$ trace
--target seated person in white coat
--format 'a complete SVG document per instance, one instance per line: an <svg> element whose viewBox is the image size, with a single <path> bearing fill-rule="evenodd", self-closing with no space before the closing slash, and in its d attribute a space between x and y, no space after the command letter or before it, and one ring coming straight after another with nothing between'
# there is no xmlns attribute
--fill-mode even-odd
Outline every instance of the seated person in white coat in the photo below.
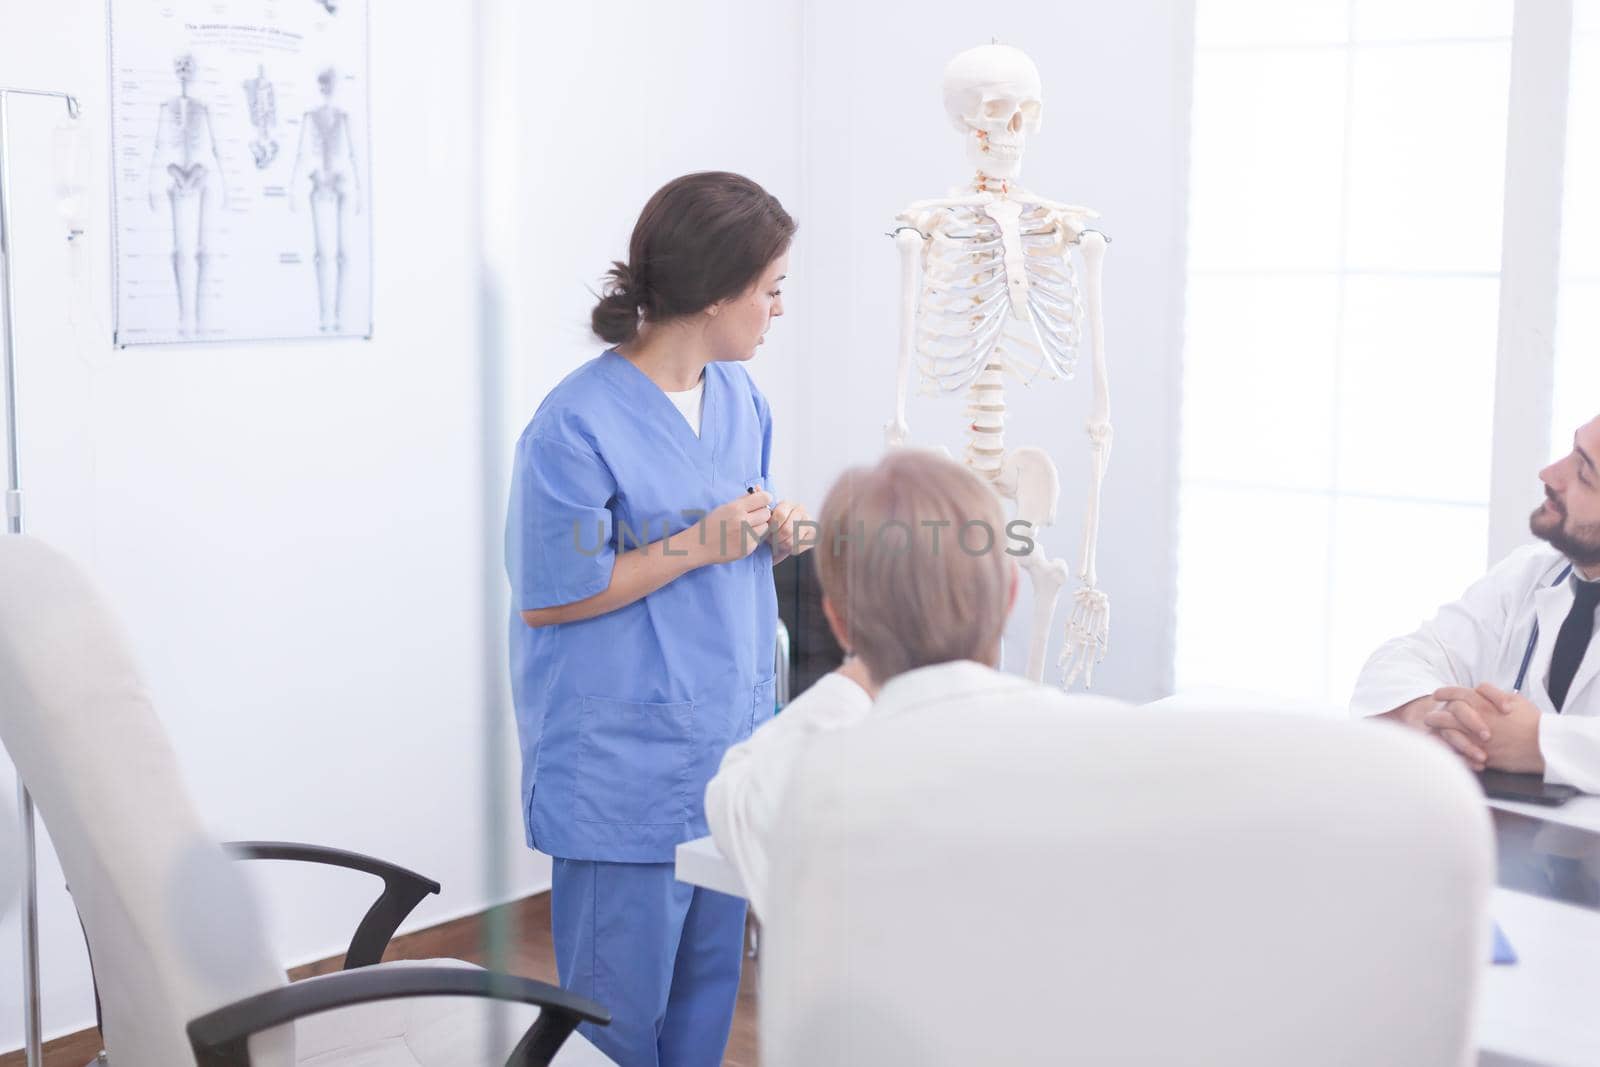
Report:
<svg viewBox="0 0 1600 1067"><path fill-rule="evenodd" d="M791 769L807 743L821 731L850 728L868 718L899 717L913 730L917 710L957 702L978 717L993 708L1031 703L1070 707L1082 700L997 670L1003 628L1016 595L1018 571L999 498L963 466L931 451L899 448L872 467L849 470L833 485L821 513L814 552L828 625L850 657L840 669L824 677L747 740L728 751L706 794L707 820L718 847L739 872L754 910L764 916L770 863L766 848Z"/></svg>
<svg viewBox="0 0 1600 1067"><path fill-rule="evenodd" d="M1389 641L1372 654L1358 679L1351 707L1354 715L1386 718L1433 734L1452 747L1472 768L1541 773L1546 781L1573 785L1586 792L1600 793L1600 656L1592 639L1600 587L1600 426L1599 417L1577 430L1571 454L1540 471L1546 499L1530 518L1530 529L1539 542L1517 549L1415 633Z"/></svg>

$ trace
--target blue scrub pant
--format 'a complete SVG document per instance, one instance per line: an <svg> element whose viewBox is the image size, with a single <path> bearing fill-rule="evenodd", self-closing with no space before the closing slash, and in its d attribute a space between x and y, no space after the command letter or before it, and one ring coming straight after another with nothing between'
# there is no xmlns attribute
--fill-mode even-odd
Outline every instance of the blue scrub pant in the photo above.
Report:
<svg viewBox="0 0 1600 1067"><path fill-rule="evenodd" d="M552 931L560 983L563 987L597 1001L613 1013L609 1027L582 1026L580 1032L622 1067L719 1067L732 1023L740 976L746 901L676 881L673 864L614 863L557 859L553 860Z"/></svg>

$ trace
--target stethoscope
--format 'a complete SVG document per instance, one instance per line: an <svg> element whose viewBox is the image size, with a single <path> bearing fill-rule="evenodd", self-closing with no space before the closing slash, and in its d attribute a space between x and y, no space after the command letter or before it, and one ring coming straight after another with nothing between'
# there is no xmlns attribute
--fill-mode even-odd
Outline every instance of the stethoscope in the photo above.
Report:
<svg viewBox="0 0 1600 1067"><path fill-rule="evenodd" d="M1520 693L1525 681L1540 632L1538 619L1535 617L1520 668L1514 685L1513 692ZM1550 585L1551 589L1559 585L1567 579L1573 570L1570 562Z"/></svg>

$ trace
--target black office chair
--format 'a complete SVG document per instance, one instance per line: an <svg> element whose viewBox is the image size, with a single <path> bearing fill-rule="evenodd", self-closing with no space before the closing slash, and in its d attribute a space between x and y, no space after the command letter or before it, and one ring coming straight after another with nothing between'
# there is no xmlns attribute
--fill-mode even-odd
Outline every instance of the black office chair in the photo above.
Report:
<svg viewBox="0 0 1600 1067"><path fill-rule="evenodd" d="M787 631L789 646L788 661L791 673L788 700L798 696L824 675L837 668L844 659L843 650L831 633L822 610L822 593L812 555L808 554L787 558L774 568L780 620Z"/></svg>

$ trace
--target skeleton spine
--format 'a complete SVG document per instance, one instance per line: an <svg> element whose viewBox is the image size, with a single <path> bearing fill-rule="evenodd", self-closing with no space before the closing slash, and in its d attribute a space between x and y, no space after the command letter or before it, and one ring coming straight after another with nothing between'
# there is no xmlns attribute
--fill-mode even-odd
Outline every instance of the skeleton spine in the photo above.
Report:
<svg viewBox="0 0 1600 1067"><path fill-rule="evenodd" d="M999 475L1005 450L1003 438L1006 408L1004 393L1002 354L998 345L983 370L969 390L966 410L969 420L966 465L985 480L992 481Z"/></svg>

